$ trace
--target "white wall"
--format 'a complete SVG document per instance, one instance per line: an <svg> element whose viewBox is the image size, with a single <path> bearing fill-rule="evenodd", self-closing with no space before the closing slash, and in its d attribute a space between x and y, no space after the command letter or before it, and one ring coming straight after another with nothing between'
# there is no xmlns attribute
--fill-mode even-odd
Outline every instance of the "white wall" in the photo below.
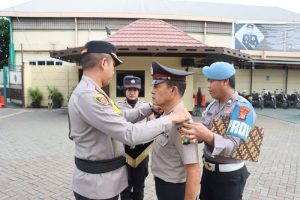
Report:
<svg viewBox="0 0 300 200"><path fill-rule="evenodd" d="M263 88L264 89L265 89L271 92L271 93L275 91L277 89L284 89L285 87L285 71L281 69L254 69L253 72L253 90L257 92L261 92Z"/></svg>
<svg viewBox="0 0 300 200"><path fill-rule="evenodd" d="M288 71L288 83L287 81L288 88L287 86L288 90L287 93L289 94L293 93L295 89L299 91L297 92L300 92L300 69L291 69L289 70Z"/></svg>
<svg viewBox="0 0 300 200"><path fill-rule="evenodd" d="M48 106L48 98L49 92L46 86L55 87L63 94L64 101L62 105L66 105L69 97L73 89L79 82L78 77L78 67L74 66L43 66L45 67L31 66L25 64L24 69L24 91L25 107L30 106L31 102L30 96L28 94L28 87L37 87L42 90L43 95L43 99L41 103L42 106Z"/></svg>
<svg viewBox="0 0 300 200"><path fill-rule="evenodd" d="M21 30L23 31L18 30L14 30L13 33L13 37L15 46L15 50L21 50L21 43L23 46L23 50L26 51L44 51L65 49L67 47L75 47L75 34L73 30Z"/></svg>

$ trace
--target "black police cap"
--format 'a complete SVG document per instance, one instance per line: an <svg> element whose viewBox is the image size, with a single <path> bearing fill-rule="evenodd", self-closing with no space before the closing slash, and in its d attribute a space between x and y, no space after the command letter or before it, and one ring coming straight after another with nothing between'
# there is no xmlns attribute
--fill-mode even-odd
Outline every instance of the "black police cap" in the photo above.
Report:
<svg viewBox="0 0 300 200"><path fill-rule="evenodd" d="M124 77L123 81L123 85L124 89L133 88L141 89L141 78L131 75L128 75Z"/></svg>
<svg viewBox="0 0 300 200"><path fill-rule="evenodd" d="M189 72L182 70L175 69L164 66L157 62L152 62L152 75L153 79L152 84L157 85L155 84L159 84L165 81L173 81L186 82L186 76L193 74L195 72Z"/></svg>
<svg viewBox="0 0 300 200"><path fill-rule="evenodd" d="M115 67L123 63L117 56L116 53L116 49L114 45L108 42L104 41L90 41L86 43L84 47L81 51L81 55L83 55L89 53L105 53L111 55L115 62Z"/></svg>

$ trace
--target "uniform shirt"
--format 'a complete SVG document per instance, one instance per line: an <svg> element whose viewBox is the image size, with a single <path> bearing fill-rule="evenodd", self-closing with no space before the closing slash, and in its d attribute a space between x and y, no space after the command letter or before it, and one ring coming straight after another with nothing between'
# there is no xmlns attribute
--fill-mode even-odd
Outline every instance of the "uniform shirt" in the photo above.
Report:
<svg viewBox="0 0 300 200"><path fill-rule="evenodd" d="M167 182L176 183L181 183L186 182L186 173L184 165L197 163L199 162L198 151L198 144L192 144L184 145L181 143L180 134L177 129L178 125L173 125L172 129L164 134L160 135L155 139L153 144L151 157L152 161L151 165L152 173L154 176L159 178ZM180 108L184 108L184 104L181 102L172 109L173 111Z"/></svg>
<svg viewBox="0 0 300 200"><path fill-rule="evenodd" d="M225 119L230 120L232 113L236 106L242 103L248 106L250 110L246 117L251 117L252 127L255 121L256 115L255 111L251 104L243 97L238 95L236 90L234 93L225 104L221 104L219 101L215 100L210 104L208 106L201 119L201 121L207 128L212 129L212 119ZM228 134L228 138L224 138L218 134L214 134L214 147L209 146L205 142L204 149L204 157L211 161L222 163L236 163L243 162L242 160L238 160L225 157L223 156L227 155L231 155L232 152L239 148L240 138Z"/></svg>
<svg viewBox="0 0 300 200"><path fill-rule="evenodd" d="M138 109L131 109L122 113L118 112L118 108L114 105L113 101L108 98L104 91L100 89L94 81L87 76L83 75L81 80L73 92L68 106L70 121L70 137L75 141L75 156L81 159L97 161L96 160L112 159L119 156L124 155L124 147L123 143L133 145L142 143L153 140L156 136L171 129L172 125L171 119L166 117L150 121L145 124L132 124L150 115L152 112L149 105L143 106ZM99 174L92 174L81 171L75 167L73 178L73 190L83 196L94 199L102 199L111 198L117 195L128 186L126 165L116 170L110 172Z"/></svg>
<svg viewBox="0 0 300 200"><path fill-rule="evenodd" d="M133 107L128 103L126 99L122 101L119 101L118 103L118 107L123 111L133 109ZM142 100L138 99L137 103L135 104L134 108L138 108L143 106L148 105L148 103ZM137 123L149 121L150 120L148 116L147 118L145 118L142 120L138 122Z"/></svg>
<svg viewBox="0 0 300 200"><path fill-rule="evenodd" d="M151 149L151 143L153 142L148 142L148 143L137 145L131 146L125 145L126 160L127 164L134 168L138 167L139 164L148 156ZM128 103L126 99L125 100L118 102L118 107L122 110L133 109L133 107ZM140 107L149 104L144 101L139 99L138 100L135 105L134 108L138 108ZM139 123L144 122L154 119L154 116L152 115L148 117L136 123Z"/></svg>

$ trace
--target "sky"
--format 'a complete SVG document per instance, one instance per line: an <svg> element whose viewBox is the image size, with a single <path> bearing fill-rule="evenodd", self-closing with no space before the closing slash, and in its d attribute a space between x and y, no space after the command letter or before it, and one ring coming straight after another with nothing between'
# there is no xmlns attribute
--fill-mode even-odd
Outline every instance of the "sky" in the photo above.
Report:
<svg viewBox="0 0 300 200"><path fill-rule="evenodd" d="M298 1L296 0L247 0L249 1L241 0L187 0L190 1L210 2L223 3L242 4L250 5L265 6L274 6L282 8L299 13L300 13L300 3L297 4ZM14 6L28 1L30 0L0 0L0 10ZM185 0L180 0L183 1Z"/></svg>

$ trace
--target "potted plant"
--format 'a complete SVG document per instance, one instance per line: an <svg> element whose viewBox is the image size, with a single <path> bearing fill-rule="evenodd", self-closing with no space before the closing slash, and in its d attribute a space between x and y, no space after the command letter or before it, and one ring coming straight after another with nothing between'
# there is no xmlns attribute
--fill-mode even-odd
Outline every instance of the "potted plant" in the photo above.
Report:
<svg viewBox="0 0 300 200"><path fill-rule="evenodd" d="M40 89L36 87L34 88L29 88L28 90L29 96L30 96L32 100L31 107L34 108L40 108L40 103L43 98L43 95Z"/></svg>
<svg viewBox="0 0 300 200"><path fill-rule="evenodd" d="M49 96L52 101L52 108L60 108L62 106L63 96L61 92L55 87L48 87L49 92Z"/></svg>

